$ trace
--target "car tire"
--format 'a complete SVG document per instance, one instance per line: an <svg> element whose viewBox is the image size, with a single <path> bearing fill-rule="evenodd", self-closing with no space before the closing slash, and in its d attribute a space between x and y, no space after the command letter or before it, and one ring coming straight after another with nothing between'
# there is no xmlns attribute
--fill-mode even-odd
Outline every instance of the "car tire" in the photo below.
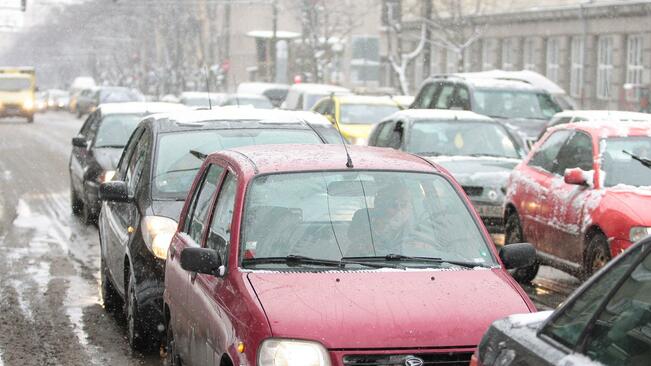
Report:
<svg viewBox="0 0 651 366"><path fill-rule="evenodd" d="M86 201L82 201L81 209L79 215L81 220L84 225L90 225L95 223L96 219L87 201L86 199Z"/></svg>
<svg viewBox="0 0 651 366"><path fill-rule="evenodd" d="M77 118L80 119L83 117L83 114L81 110L79 109L77 109L76 115L77 113Z"/></svg>
<svg viewBox="0 0 651 366"><path fill-rule="evenodd" d="M108 269L103 255L100 253L100 284L101 294L104 306L105 311L110 313L114 313L120 309L122 305L122 300L119 294L115 289L108 276Z"/></svg>
<svg viewBox="0 0 651 366"><path fill-rule="evenodd" d="M72 182L71 180L70 197L71 210L73 214L78 216L81 214L83 203L79 198L75 190L72 186Z"/></svg>
<svg viewBox="0 0 651 366"><path fill-rule="evenodd" d="M523 233L519 218L517 213L511 213L506 220L505 229L505 245L509 245L509 244L525 242ZM529 266L515 269L509 271L516 281L523 284L529 284L536 276L539 270L540 263L536 259L535 263Z"/></svg>
<svg viewBox="0 0 651 366"><path fill-rule="evenodd" d="M597 233L590 238L588 245L581 275L582 279L587 279L609 262L611 258L610 247L606 238L602 233Z"/></svg>
<svg viewBox="0 0 651 366"><path fill-rule="evenodd" d="M125 305L124 308L127 330L127 338L132 349L136 351L147 352L152 350L156 345L156 341L161 339L159 337L154 337L149 330L145 322L146 318L142 312L136 297L135 276L131 270L129 273L129 280L126 287Z"/></svg>
<svg viewBox="0 0 651 366"><path fill-rule="evenodd" d="M166 366L181 366L182 362L177 350L176 343L173 332L169 321L167 325L166 338L166 363L165 361Z"/></svg>

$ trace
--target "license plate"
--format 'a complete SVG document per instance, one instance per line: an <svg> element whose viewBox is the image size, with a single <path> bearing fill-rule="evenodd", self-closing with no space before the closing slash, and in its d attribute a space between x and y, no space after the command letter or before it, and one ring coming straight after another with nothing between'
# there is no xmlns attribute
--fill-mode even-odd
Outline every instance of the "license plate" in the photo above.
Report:
<svg viewBox="0 0 651 366"><path fill-rule="evenodd" d="M502 217L502 207L500 206L478 205L475 205L476 209L479 215L483 217Z"/></svg>

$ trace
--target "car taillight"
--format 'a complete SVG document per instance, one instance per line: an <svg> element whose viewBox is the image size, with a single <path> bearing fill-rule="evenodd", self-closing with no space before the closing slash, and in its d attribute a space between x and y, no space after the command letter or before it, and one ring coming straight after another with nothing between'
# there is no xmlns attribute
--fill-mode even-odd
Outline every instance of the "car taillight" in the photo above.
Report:
<svg viewBox="0 0 651 366"><path fill-rule="evenodd" d="M482 366L481 362L479 361L479 357L476 351L471 357L469 366Z"/></svg>

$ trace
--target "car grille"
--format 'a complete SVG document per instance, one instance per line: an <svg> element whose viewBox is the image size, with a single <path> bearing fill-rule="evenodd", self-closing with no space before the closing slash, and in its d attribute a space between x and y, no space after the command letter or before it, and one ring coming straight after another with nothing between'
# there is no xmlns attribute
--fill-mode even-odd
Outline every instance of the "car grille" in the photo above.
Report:
<svg viewBox="0 0 651 366"><path fill-rule="evenodd" d="M483 187L477 186L462 186L463 189L468 196L481 196L483 192Z"/></svg>
<svg viewBox="0 0 651 366"><path fill-rule="evenodd" d="M465 366L469 365L470 360L472 353L469 352L465 353L458 352L454 353L440 353L424 354L402 355L350 355L344 356L343 360L344 366L410 366L406 361L409 356L414 356L423 361L422 366L435 365L458 366Z"/></svg>

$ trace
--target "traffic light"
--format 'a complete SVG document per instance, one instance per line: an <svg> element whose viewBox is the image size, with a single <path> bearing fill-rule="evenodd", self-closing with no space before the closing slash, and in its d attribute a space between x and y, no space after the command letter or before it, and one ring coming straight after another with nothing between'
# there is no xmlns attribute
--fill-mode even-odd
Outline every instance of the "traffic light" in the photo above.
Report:
<svg viewBox="0 0 651 366"><path fill-rule="evenodd" d="M21 0L21 11L25 12L26 10L27 4L27 0Z"/></svg>

